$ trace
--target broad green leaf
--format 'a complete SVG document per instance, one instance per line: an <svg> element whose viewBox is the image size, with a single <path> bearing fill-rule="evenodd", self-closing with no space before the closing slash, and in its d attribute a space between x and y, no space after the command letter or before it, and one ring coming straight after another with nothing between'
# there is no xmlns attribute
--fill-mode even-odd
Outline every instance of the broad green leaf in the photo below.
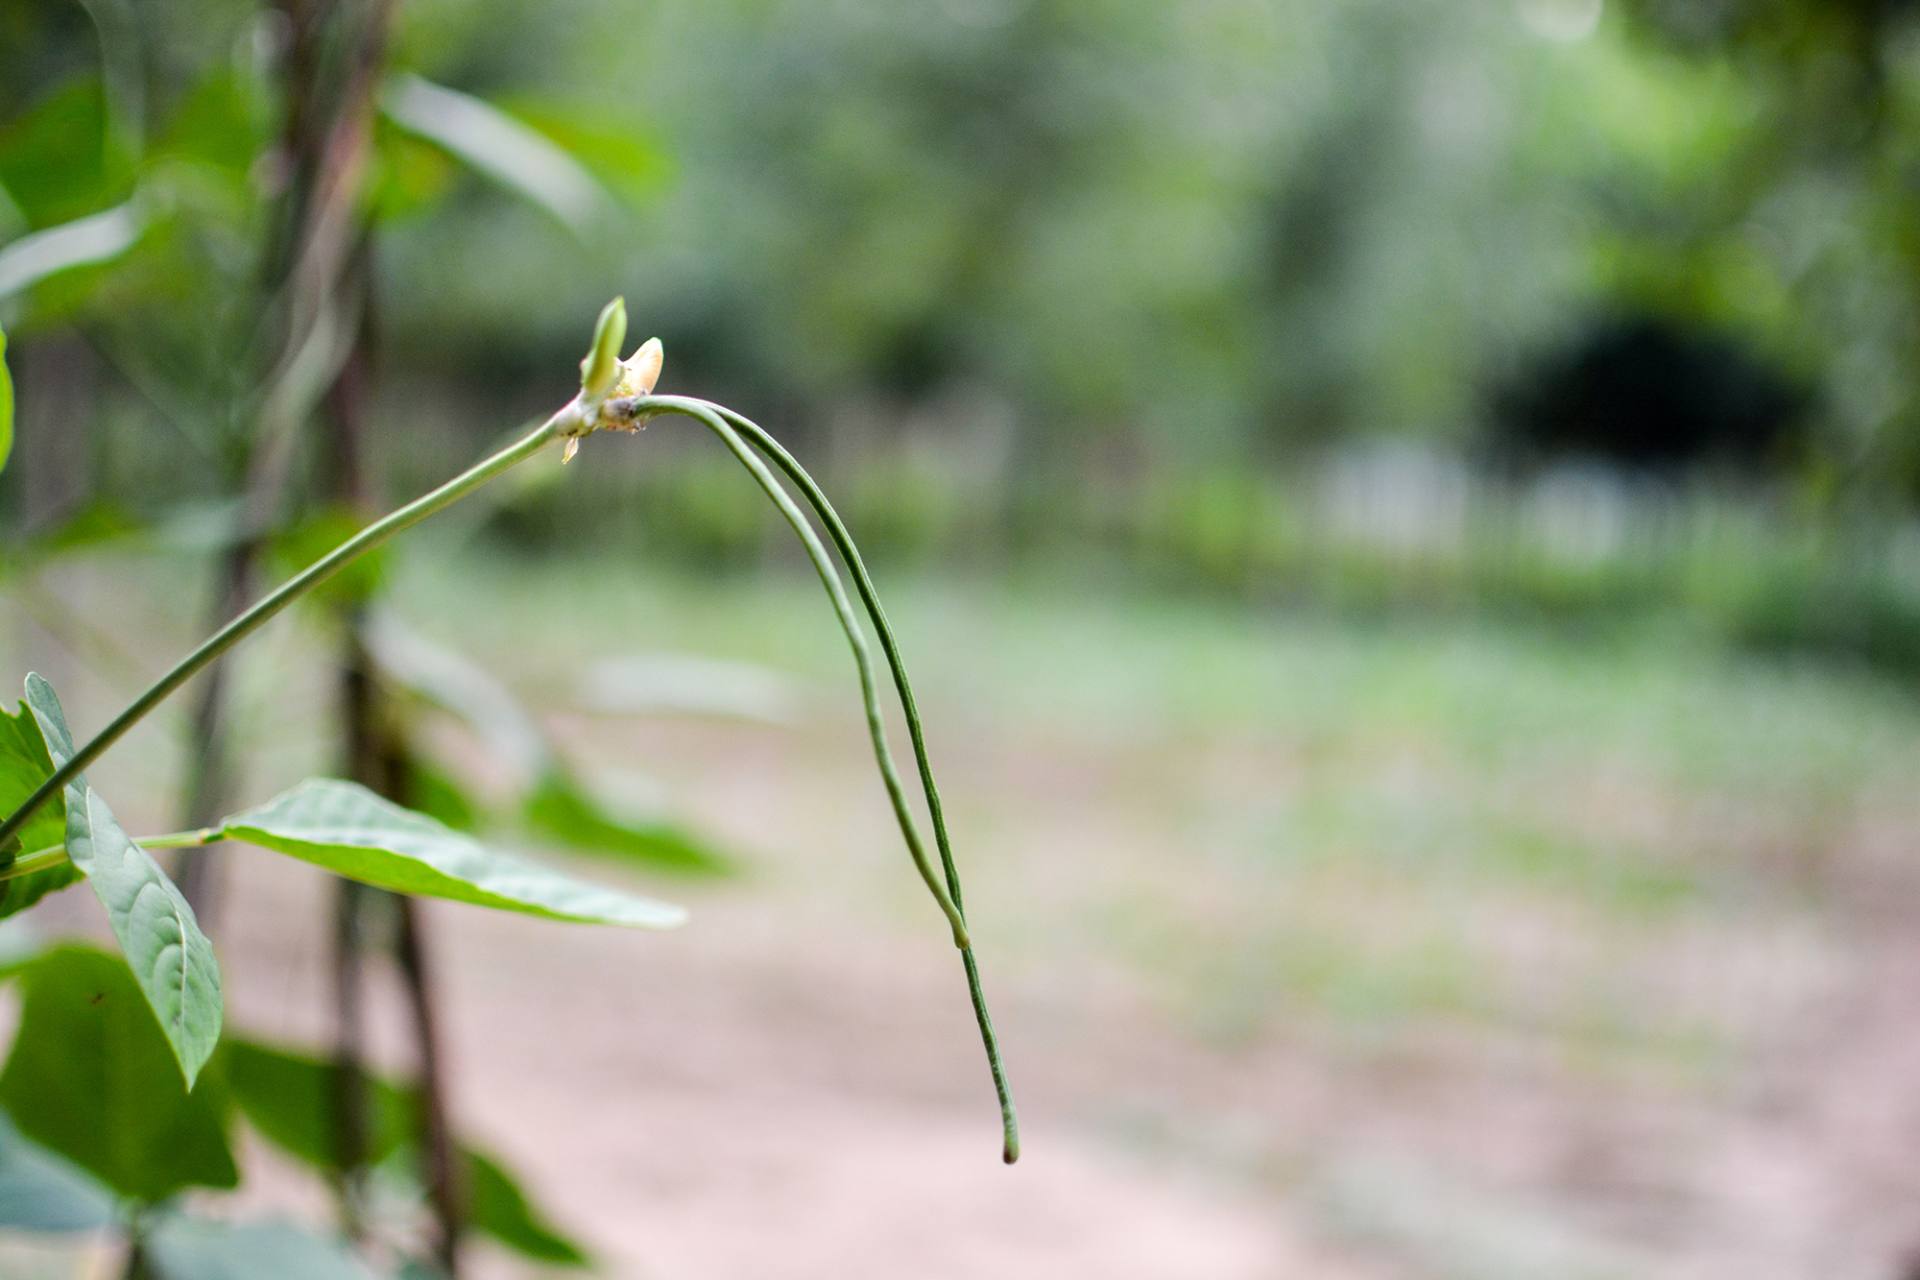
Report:
<svg viewBox="0 0 1920 1280"><path fill-rule="evenodd" d="M78 777L66 789L66 843L72 863L88 880L108 914L110 926L173 1051L189 1089L218 1041L223 1012L220 976L213 950L183 895L147 853L126 835L99 794ZM58 700L49 682L31 673L26 680L27 699L54 765L63 765L76 750Z"/></svg>
<svg viewBox="0 0 1920 1280"><path fill-rule="evenodd" d="M471 1225L503 1245L531 1259L554 1265L584 1267L592 1261L582 1246L549 1223L505 1169L489 1157L469 1150L466 1154L468 1212Z"/></svg>
<svg viewBox="0 0 1920 1280"><path fill-rule="evenodd" d="M221 1053L222 1074L240 1110L263 1138L293 1157L321 1170L336 1168L334 1103L335 1071L333 1063L302 1052L255 1042L229 1039ZM472 1227L529 1258L557 1265L584 1265L589 1257L582 1246L565 1236L530 1199L514 1178L492 1157L463 1146L469 1219ZM417 1092L378 1076L367 1079L371 1109L366 1160L376 1164L411 1146L418 1129L419 1098Z"/></svg>
<svg viewBox="0 0 1920 1280"><path fill-rule="evenodd" d="M0 1118L0 1228L43 1233L88 1232L115 1222L114 1198L104 1187L68 1162L28 1141L11 1124Z"/></svg>
<svg viewBox="0 0 1920 1280"><path fill-rule="evenodd" d="M295 1226L278 1223L223 1223L183 1217L168 1217L147 1236L146 1253L156 1280L337 1280L374 1280L374 1274L339 1240L318 1236Z"/></svg>
<svg viewBox="0 0 1920 1280"><path fill-rule="evenodd" d="M333 1062L295 1051L230 1037L218 1057L219 1069L234 1102L262 1137L289 1154L319 1169L336 1169L340 1164L337 1067ZM369 1106L366 1161L375 1164L387 1158L405 1142L412 1129L413 1104L403 1091L382 1079L367 1079Z"/></svg>
<svg viewBox="0 0 1920 1280"><path fill-rule="evenodd" d="M24 992L19 1028L0 1080L0 1101L23 1136L83 1168L120 1194L146 1203L158 1202L189 1186L233 1187L239 1179L226 1140L223 1103L212 1089L185 1090L170 1045L156 1024L144 996L121 959L91 946L71 944L51 949L24 967L18 977Z"/></svg>
<svg viewBox="0 0 1920 1280"><path fill-rule="evenodd" d="M604 189L579 162L539 132L482 99L430 82L416 75L404 74L393 77L382 94L381 109L397 126L435 144L540 207L576 234L584 233L609 204Z"/></svg>
<svg viewBox="0 0 1920 1280"><path fill-rule="evenodd" d="M524 816L532 832L578 851L608 856L678 873L725 874L734 870L730 860L682 829L667 822L632 822L615 817L575 779L556 765L542 776L525 800Z"/></svg>
<svg viewBox="0 0 1920 1280"><path fill-rule="evenodd" d="M5 359L6 339L4 328L0 326L0 471L3 471L11 451L13 434L14 401L12 383Z"/></svg>
<svg viewBox="0 0 1920 1280"><path fill-rule="evenodd" d="M22 706L17 713L0 712L0 812L11 814L54 770L42 737ZM22 877L0 882L0 919L26 909L48 893L69 886L80 878L79 870L69 862ZM17 846L0 852L0 867L11 866L20 853L65 845L66 822L64 798L56 796L43 805L19 833Z"/></svg>
<svg viewBox="0 0 1920 1280"><path fill-rule="evenodd" d="M339 875L395 892L443 898L559 920L653 928L673 928L684 921L684 911L677 906L576 881L536 864L500 854L426 816L396 806L358 784L317 778L303 783L259 807L224 820L224 834L304 860Z"/></svg>

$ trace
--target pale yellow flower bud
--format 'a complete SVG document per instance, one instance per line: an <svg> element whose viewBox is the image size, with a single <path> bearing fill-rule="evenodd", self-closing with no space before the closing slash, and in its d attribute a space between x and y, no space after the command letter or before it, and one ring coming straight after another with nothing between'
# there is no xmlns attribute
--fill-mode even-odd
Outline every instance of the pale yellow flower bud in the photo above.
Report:
<svg viewBox="0 0 1920 1280"><path fill-rule="evenodd" d="M663 368L664 352L662 341L655 336L646 341L627 359L621 362L613 384L612 394L616 396L634 396L651 394Z"/></svg>

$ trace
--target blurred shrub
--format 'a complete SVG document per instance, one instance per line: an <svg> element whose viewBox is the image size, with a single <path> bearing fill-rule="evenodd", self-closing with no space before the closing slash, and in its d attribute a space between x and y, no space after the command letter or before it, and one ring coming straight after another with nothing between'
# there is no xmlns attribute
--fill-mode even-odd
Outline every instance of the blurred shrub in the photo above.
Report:
<svg viewBox="0 0 1920 1280"><path fill-rule="evenodd" d="M1578 454L1631 466L1675 469L1707 463L1736 466L1753 473L1778 472L1795 454L1795 431L1804 427L1809 404L1806 392L1734 338L1680 325L1656 314L1621 313L1593 321L1569 343L1543 352L1497 395L1494 418L1501 451L1537 459Z"/></svg>

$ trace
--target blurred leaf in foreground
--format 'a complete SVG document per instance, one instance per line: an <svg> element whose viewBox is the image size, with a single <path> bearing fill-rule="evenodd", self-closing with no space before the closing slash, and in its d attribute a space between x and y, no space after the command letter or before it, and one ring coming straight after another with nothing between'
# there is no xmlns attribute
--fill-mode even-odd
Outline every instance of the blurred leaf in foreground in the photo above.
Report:
<svg viewBox="0 0 1920 1280"><path fill-rule="evenodd" d="M0 1117L0 1228L41 1233L89 1232L109 1225L116 1220L113 1196L103 1187L71 1164L23 1138L12 1125Z"/></svg>
<svg viewBox="0 0 1920 1280"><path fill-rule="evenodd" d="M350 1253L343 1243L290 1225L275 1223L233 1224L172 1216L162 1221L145 1240L148 1261L158 1280L338 1280L375 1280L374 1273Z"/></svg>
<svg viewBox="0 0 1920 1280"><path fill-rule="evenodd" d="M123 960L91 946L69 944L49 950L19 970L24 993L19 1029L0 1081L0 1100L22 1135L88 1171L119 1193L152 1204L190 1186L234 1187L239 1178L226 1140L223 1103L206 1087L187 1093L169 1044Z"/></svg>
<svg viewBox="0 0 1920 1280"><path fill-rule="evenodd" d="M486 1155L469 1150L466 1154L468 1208L471 1224L503 1245L527 1257L554 1265L585 1266L591 1261L581 1246L554 1228L505 1169Z"/></svg>

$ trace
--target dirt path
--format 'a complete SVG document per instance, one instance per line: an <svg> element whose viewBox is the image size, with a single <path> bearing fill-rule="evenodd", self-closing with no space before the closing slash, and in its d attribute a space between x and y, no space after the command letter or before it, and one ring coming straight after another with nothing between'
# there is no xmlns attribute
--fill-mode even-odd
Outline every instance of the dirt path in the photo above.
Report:
<svg viewBox="0 0 1920 1280"><path fill-rule="evenodd" d="M1026 1159L1008 1171L955 958L900 849L844 690L844 653L819 659L836 682L795 728L582 719L563 726L570 752L615 785L628 764L653 776L685 816L746 855L749 873L731 882L647 885L694 908L692 925L668 936L567 928L432 904L459 1120L522 1173L554 1217L598 1248L615 1277L1086 1277L1155 1280L1911 1280L1920 1233L1920 795L1920 713L1846 678L1472 634L1362 636L1204 619L1205 627L1043 615L1028 633L970 602L916 612L945 643L926 694L987 976L1027 1125ZM242 851L221 944L234 1026L267 1039L325 1043L327 880L281 860ZM641 624L588 611L573 642L599 652ZM290 1176L250 1189L254 1201L325 1212ZM981 664L1012 649L1028 681L1009 694ZM382 1052L398 1066L398 1009L388 990L380 1007ZM272 760L252 793L265 795L305 763ZM575 862L580 873L618 881L621 869ZM490 1257L487 1280L528 1274ZM695 614L689 632L736 633Z"/></svg>
<svg viewBox="0 0 1920 1280"><path fill-rule="evenodd" d="M1093 1108L1077 1091L1106 1074L1096 1063L1026 1063L1027 1157L1013 1170L997 1162L997 1130L957 976L941 948L903 939L896 947L718 894L698 904L699 928L665 937L569 930L436 906L431 913L448 994L459 1111L469 1127L523 1172L546 1205L600 1248L613 1276L853 1276L1211 1277L1360 1276L1309 1245L1270 1200L1226 1179L1156 1162L1080 1123ZM269 1038L313 1041L323 1032L322 947L310 909L325 881L261 859L240 872L231 997L234 1024ZM1011 1042L1042 1040L1025 1028L1048 1011L1015 997L1002 1002ZM389 997L381 1009L384 1048L396 1063L398 1011ZM501 1260L491 1274L521 1273Z"/></svg>
<svg viewBox="0 0 1920 1280"><path fill-rule="evenodd" d="M1909 1156L1920 1122L1920 1042L1910 992L1920 989L1920 951L1864 918L1850 937L1755 918L1643 935L1646 990L1679 1009L1703 1005L1745 1028L1749 1060L1692 1065L1638 1045L1590 1050L1512 1021L1411 1020L1372 1041L1286 1017L1245 1038L1208 1036L1163 992L1085 938L1087 875L1118 885L1145 875L1173 902L1208 877L1125 843L1125 823L1087 833L1082 786L1133 765L1095 761L1013 796L1028 833L975 860L976 901L1004 906L981 940L1027 1123L1027 1158L1013 1171L997 1164L994 1116L957 969L890 836L856 739L767 743L749 731L678 727L621 744L675 763L677 793L706 824L756 853L754 874L731 883L663 887L695 908L694 924L672 936L566 929L437 904L430 909L448 1001L460 1116L520 1168L559 1218L593 1240L618 1276L985 1276L1366 1280L1412 1277L1893 1278L1895 1261L1920 1235L1920 1164ZM313 1041L324 1035L318 876L263 858L243 865L230 950L235 1022L268 1036ZM1006 779L961 755L956 793L1003 793ZM1198 896L1223 922L1215 947L1239 946L1227 886ZM783 824L798 835L771 849L763 832ZM1051 912L1063 922L1059 939L1037 923ZM1278 986L1251 998L1287 1004Z"/></svg>

